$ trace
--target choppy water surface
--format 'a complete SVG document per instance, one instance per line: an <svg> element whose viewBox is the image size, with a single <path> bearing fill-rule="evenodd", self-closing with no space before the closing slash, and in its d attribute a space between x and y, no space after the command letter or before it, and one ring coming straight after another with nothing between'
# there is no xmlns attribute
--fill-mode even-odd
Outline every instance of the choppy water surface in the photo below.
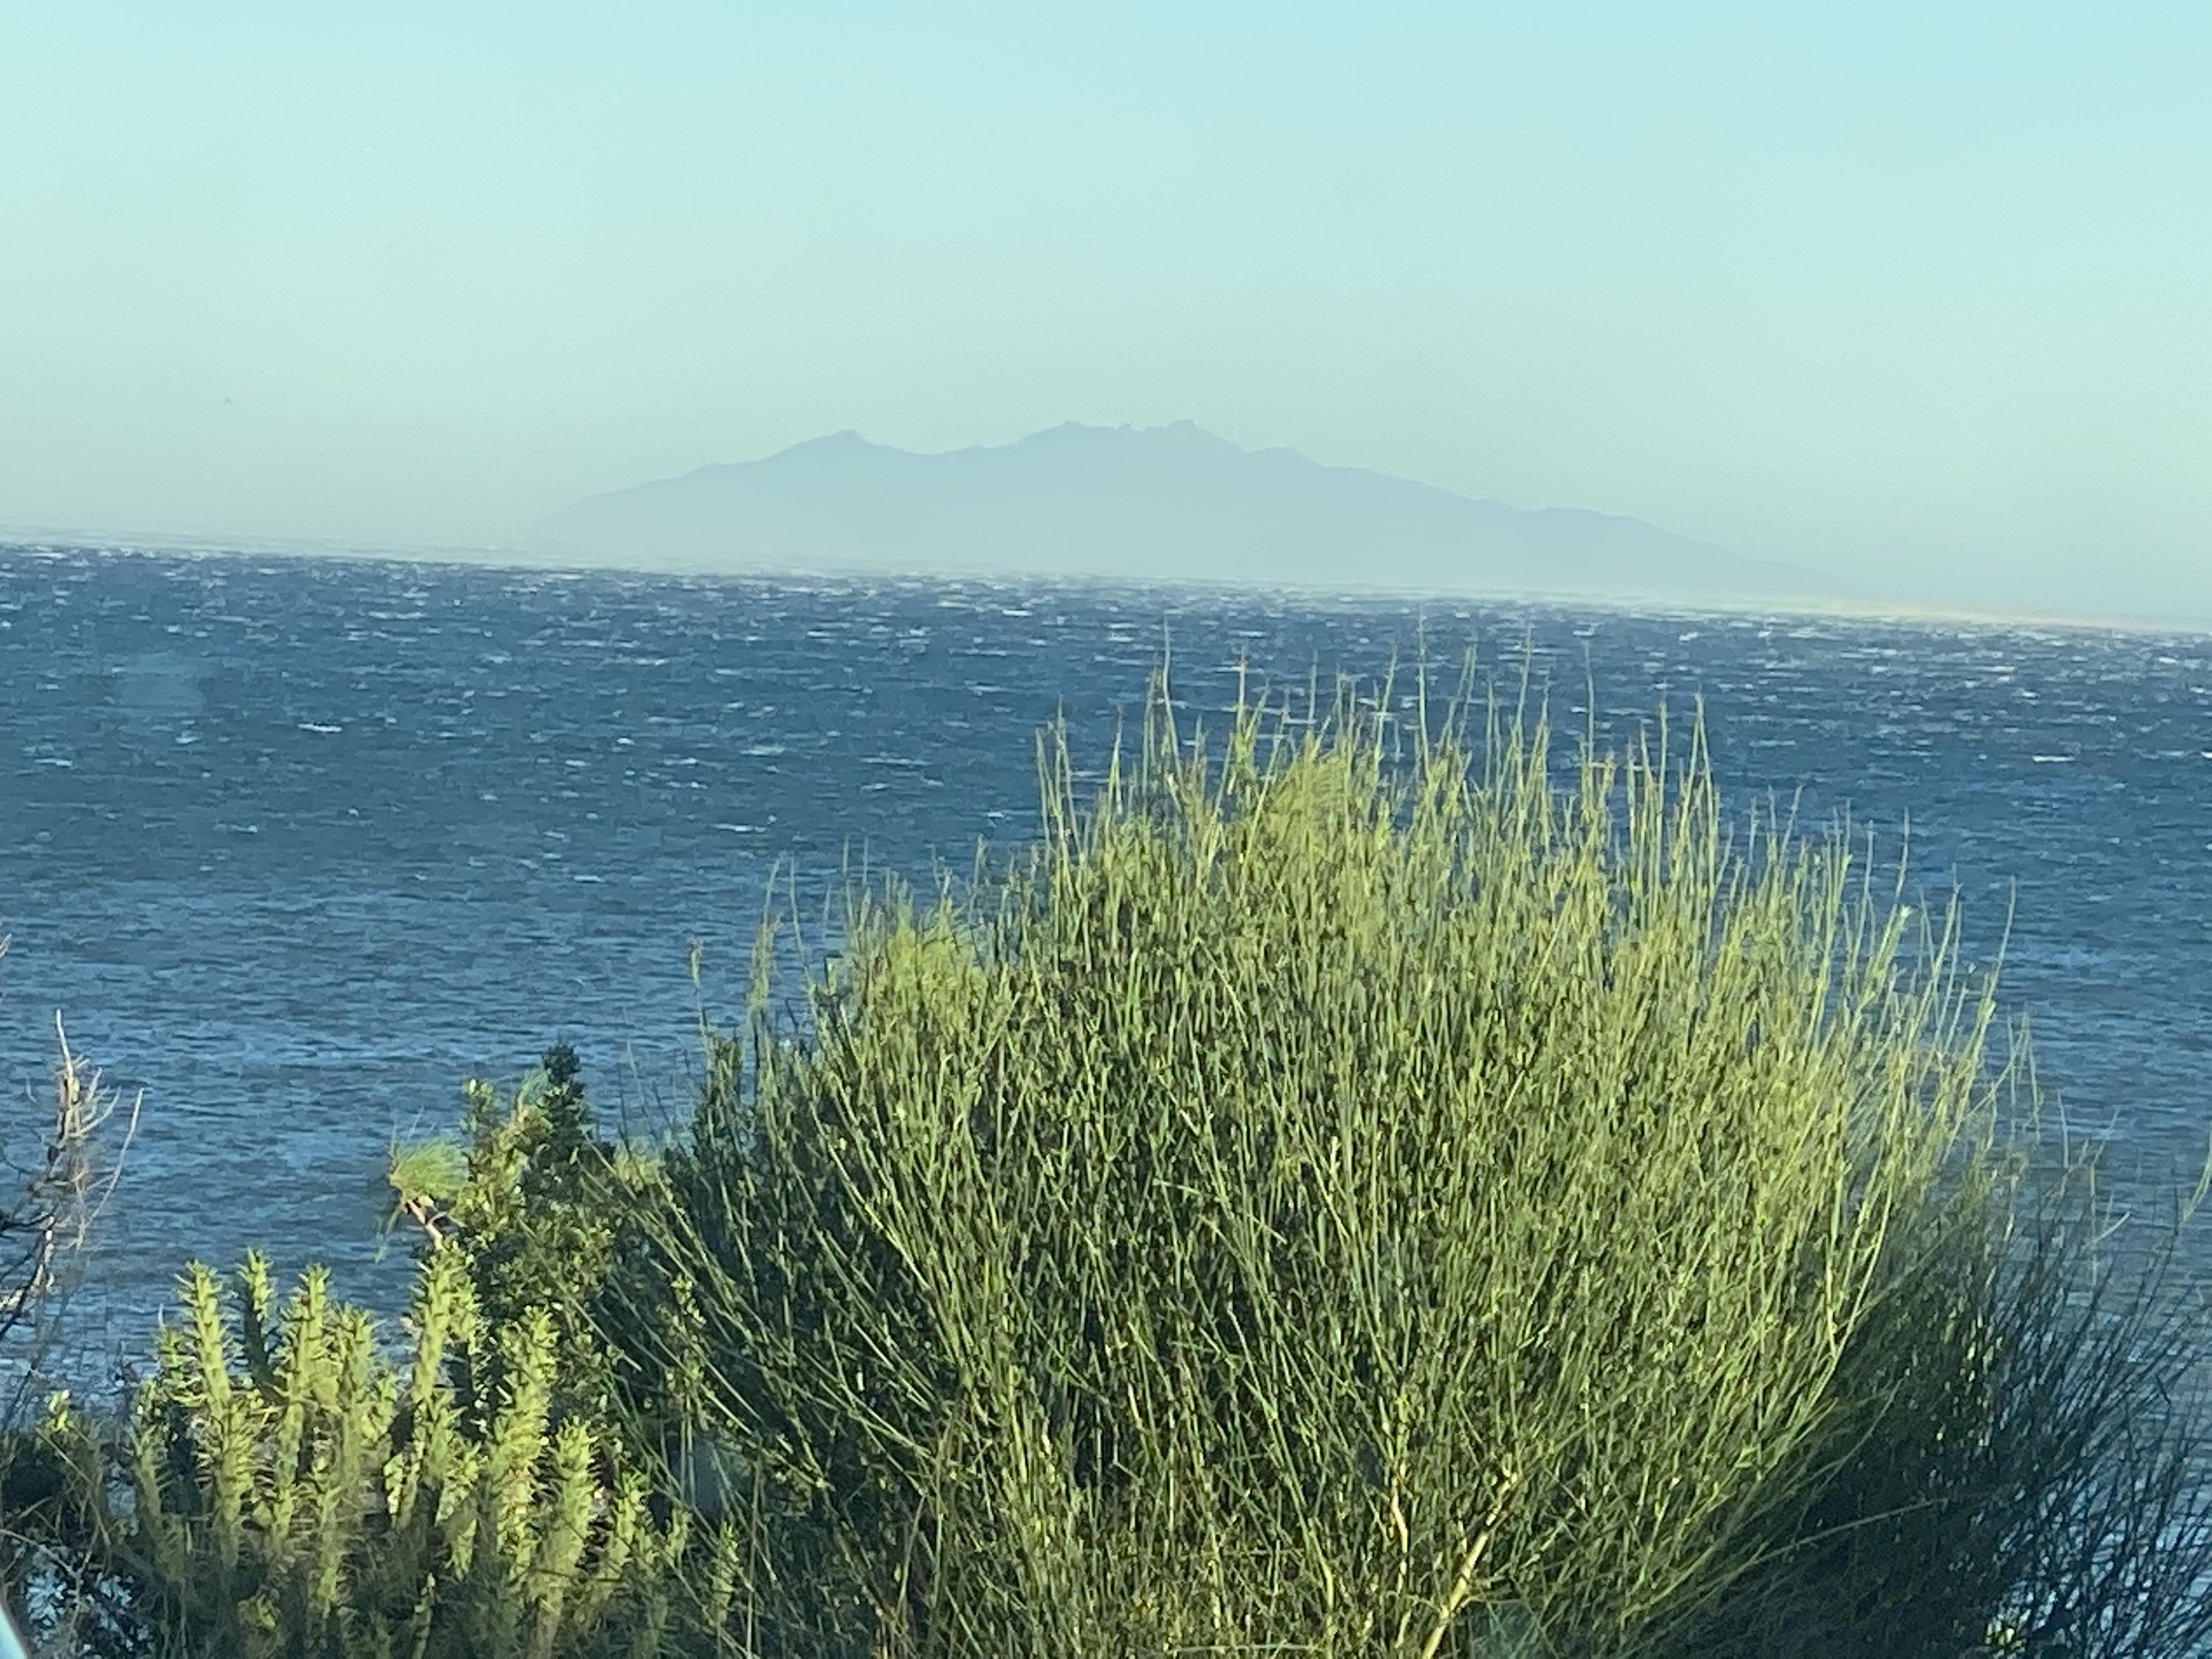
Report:
<svg viewBox="0 0 2212 1659"><path fill-rule="evenodd" d="M392 1137L446 1126L465 1075L514 1076L554 1036L575 1043L604 1101L678 1102L696 1035L686 944L703 939L708 1006L728 1008L767 878L780 860L822 883L851 851L917 876L1024 836L1034 822L1033 734L1063 710L1081 753L1098 757L1168 643L1180 695L1200 710L1227 701L1240 659L1279 682L1382 671L1396 654L1516 663L1525 645L1563 725L1579 729L1589 687L1607 735L1630 734L1663 698L1705 698L1718 772L1734 793L1802 791L1803 817L1843 809L1893 834L1909 817L1915 866L1931 883L1960 882L1985 957L2016 895L2007 1002L2033 1017L2044 1079L2077 1123L2115 1132L2121 1172L2199 1167L2212 1097L2212 638L2093 631L1751 617L1664 617L1505 604L1334 604L1183 592L569 574L379 563L0 550L0 921L15 941L0 974L0 1079L21 1097L44 1089L56 1010L113 1083L145 1091L143 1129L101 1240L100 1321L113 1342L133 1345L185 1255L225 1262L258 1242L287 1266L319 1255L351 1292L390 1300L403 1253L379 1254L381 1161ZM11 1150L28 1150L29 1107L9 1123Z"/></svg>

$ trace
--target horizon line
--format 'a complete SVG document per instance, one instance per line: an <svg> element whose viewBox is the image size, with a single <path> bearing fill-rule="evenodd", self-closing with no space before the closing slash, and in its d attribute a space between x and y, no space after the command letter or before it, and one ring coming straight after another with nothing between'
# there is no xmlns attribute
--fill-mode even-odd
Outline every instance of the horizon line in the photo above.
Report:
<svg viewBox="0 0 2212 1659"><path fill-rule="evenodd" d="M1911 623L1959 623L1990 626L2212 636L2212 616L2060 610L1903 599L1668 598L1526 589L1416 587L1268 581L1264 579L1135 578L1109 574L911 568L896 566L763 564L746 568L714 568L648 556L640 562L621 563L588 556L563 558L515 544L359 541L353 538L110 531L0 524L0 550L150 556L312 558L540 571L547 574L655 575L692 580L766 580L880 579L915 584L936 580L1009 586L1087 587L1222 592L1287 592L1366 602L1380 599L1495 601L1659 616L1753 616Z"/></svg>

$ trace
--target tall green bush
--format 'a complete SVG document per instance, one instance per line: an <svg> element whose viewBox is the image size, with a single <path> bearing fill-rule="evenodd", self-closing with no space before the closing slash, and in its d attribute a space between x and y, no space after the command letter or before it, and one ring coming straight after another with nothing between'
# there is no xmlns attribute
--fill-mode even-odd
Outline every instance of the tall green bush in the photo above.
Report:
<svg viewBox="0 0 2212 1659"><path fill-rule="evenodd" d="M1047 748L1044 843L1000 888L927 905L863 900L796 1026L758 1004L750 1032L719 1055L663 1240L683 1306L665 1358L702 1377L702 1403L732 1449L750 1527L750 1617L775 1651L1051 1656L1215 1652L1613 1656L1655 1649L1722 1603L1832 1485L1842 1449L1880 1432L1851 1378L1881 1342L1916 1345L1906 1370L1956 1369L1972 1331L1898 1315L1977 1258L2001 1194L1988 987L1960 973L1952 928L1887 902L1844 844L1726 824L1702 747L1584 760L1558 787L1547 731L1494 723L1480 748L1343 700L1315 720L1241 711L1212 759L1155 697L1139 752L1083 803L1063 744ZM1943 1608L1951 1626L1986 1629L1985 1585Z"/></svg>

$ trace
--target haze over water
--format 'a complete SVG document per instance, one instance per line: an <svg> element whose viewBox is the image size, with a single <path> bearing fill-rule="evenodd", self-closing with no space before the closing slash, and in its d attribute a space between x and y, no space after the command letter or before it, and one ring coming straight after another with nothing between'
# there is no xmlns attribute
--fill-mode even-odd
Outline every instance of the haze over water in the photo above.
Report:
<svg viewBox="0 0 2212 1659"><path fill-rule="evenodd" d="M1118 715L1133 714L1166 642L1180 698L1200 714L1230 701L1240 659L1279 684L1380 672L1425 647L1449 684L1468 646L1510 685L1524 643L1563 729L1577 733L1594 685L1601 735L1620 743L1668 701L1704 697L1718 775L1734 802L1802 790L1801 821L1849 808L1892 854L1908 815L1916 878L1939 897L1956 872L1977 957L1994 952L2016 892L2003 1000L2033 1018L2043 1081L2078 1127L2115 1131L2114 1171L2159 1201L2200 1166L2212 1097L2212 636L1780 616L1641 616L1561 605L1291 599L1160 589L562 574L416 564L151 556L0 548L0 921L15 942L0 970L0 1080L20 1092L45 1087L55 1010L112 1083L146 1091L140 1139L100 1239L101 1295L79 1318L117 1346L137 1346L188 1253L225 1265L260 1243L286 1268L327 1259L343 1290L391 1306L404 1282L405 1240L380 1253L383 1158L392 1138L449 1127L464 1076L514 1077L555 1037L575 1043L603 1109L679 1109L698 1039L687 942L703 939L708 1012L732 1013L766 881L782 860L818 893L853 853L925 880L938 860L966 871L979 841L1011 848L1034 827L1034 734L1064 710L1080 761L1103 760Z"/></svg>

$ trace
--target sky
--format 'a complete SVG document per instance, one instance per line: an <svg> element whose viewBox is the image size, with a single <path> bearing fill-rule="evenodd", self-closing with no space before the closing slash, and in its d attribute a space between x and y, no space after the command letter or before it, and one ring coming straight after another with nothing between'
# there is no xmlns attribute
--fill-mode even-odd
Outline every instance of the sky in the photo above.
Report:
<svg viewBox="0 0 2212 1659"><path fill-rule="evenodd" d="M848 428L917 450L1005 442L1057 422L1198 423L1247 447L1282 446L1524 506L1590 506L1924 599L2007 606L2212 617L2212 5L2188 3L1723 3L1114 4L380 3L367 6L0 0L0 526L387 547L503 545L574 498Z"/></svg>

